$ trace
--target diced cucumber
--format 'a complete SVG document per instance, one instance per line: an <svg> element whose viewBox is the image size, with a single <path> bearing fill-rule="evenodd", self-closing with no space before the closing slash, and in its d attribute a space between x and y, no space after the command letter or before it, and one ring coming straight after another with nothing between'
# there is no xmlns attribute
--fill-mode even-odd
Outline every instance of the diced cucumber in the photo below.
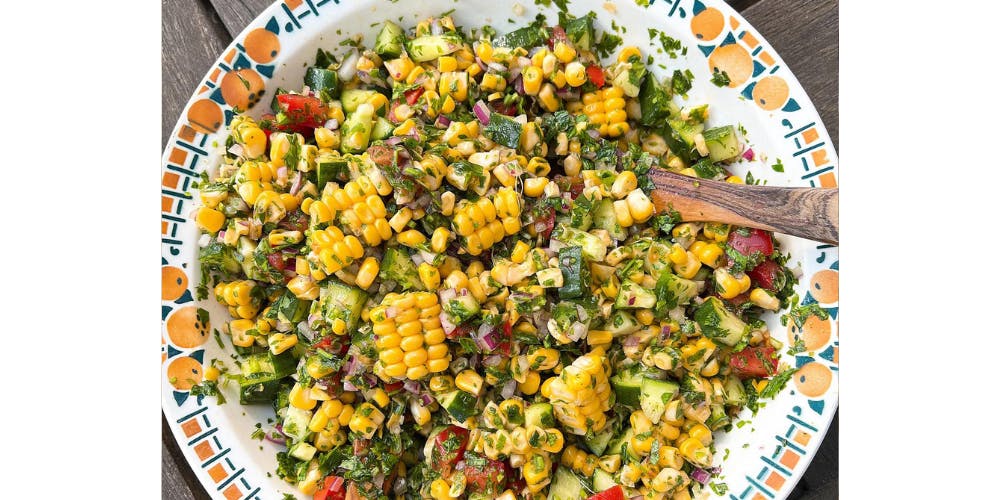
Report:
<svg viewBox="0 0 1000 500"><path fill-rule="evenodd" d="M709 297L695 310L694 319L700 325L702 334L715 341L731 347L735 346L742 341L749 332L749 326L727 309L719 298Z"/></svg>
<svg viewBox="0 0 1000 500"><path fill-rule="evenodd" d="M659 127L670 115L670 96L666 89L653 76L645 79L640 89L639 96L639 100L641 116L639 120L641 124L651 127Z"/></svg>
<svg viewBox="0 0 1000 500"><path fill-rule="evenodd" d="M486 175L483 167L475 163L464 160L460 160L452 163L448 169L446 178L450 184L459 189L464 191L481 186L486 179Z"/></svg>
<svg viewBox="0 0 1000 500"><path fill-rule="evenodd" d="M596 262L603 262L607 254L607 247L602 240L598 236L570 227L565 224L558 224L551 236L551 238L562 242L570 246L578 246L582 247L582 254L585 259Z"/></svg>
<svg viewBox="0 0 1000 500"><path fill-rule="evenodd" d="M658 423L667 405L678 389L678 384L669 381L646 378L642 382L642 386L640 398L640 405L643 411L653 424Z"/></svg>
<svg viewBox="0 0 1000 500"><path fill-rule="evenodd" d="M337 72L323 68L315 67L309 67L306 71L303 83L318 95L325 97L324 101L328 101L333 99L340 94L341 87L341 83Z"/></svg>
<svg viewBox="0 0 1000 500"><path fill-rule="evenodd" d="M642 371L638 366L634 366L629 369L618 371L610 380L613 389L618 403L629 407L636 408L640 407L640 400L642 385L644 378Z"/></svg>
<svg viewBox="0 0 1000 500"><path fill-rule="evenodd" d="M390 59L398 57L401 55L406 38L403 29L399 26L391 21L386 21L375 42L374 49L377 54L385 59Z"/></svg>
<svg viewBox="0 0 1000 500"><path fill-rule="evenodd" d="M709 150L709 155L712 161L724 161L736 157L739 153L739 145L735 129L731 124L726 126L709 129L704 131L703 135L706 145Z"/></svg>
<svg viewBox="0 0 1000 500"><path fill-rule="evenodd" d="M594 492L602 492L619 485L612 475L600 468L596 468L594 473L593 480Z"/></svg>
<svg viewBox="0 0 1000 500"><path fill-rule="evenodd" d="M341 138L340 151L343 153L361 153L367 149L371 138L374 121L374 109L370 104L362 103L356 110L348 115L341 129Z"/></svg>
<svg viewBox="0 0 1000 500"><path fill-rule="evenodd" d="M489 122L483 129L483 133L490 139L495 142L514 149L518 148L522 129L522 125L513 119L502 114L494 112L490 116Z"/></svg>
<svg viewBox="0 0 1000 500"><path fill-rule="evenodd" d="M593 21L595 16L590 13L587 15L568 20L561 21L568 39L578 48L584 50L590 50L592 41L594 40L594 30Z"/></svg>
<svg viewBox="0 0 1000 500"><path fill-rule="evenodd" d="M725 402L730 405L743 406L747 403L747 396L743 385L739 378L734 375L731 375L726 378L724 385Z"/></svg>
<svg viewBox="0 0 1000 500"><path fill-rule="evenodd" d="M290 350L276 356L269 352L248 355L243 361L241 366L242 372L239 380L241 404L269 403L273 399L279 388L281 380L295 372L296 360Z"/></svg>
<svg viewBox="0 0 1000 500"><path fill-rule="evenodd" d="M359 105L366 102L378 92L373 90L353 89L345 89L341 94L340 98L344 112L349 113L356 111Z"/></svg>
<svg viewBox="0 0 1000 500"><path fill-rule="evenodd" d="M472 318L480 312L480 303L469 293L457 295L445 301L442 305L442 309L447 315L450 321L457 325L464 323ZM465 289L460 292L467 292Z"/></svg>
<svg viewBox="0 0 1000 500"><path fill-rule="evenodd" d="M547 41L549 35L547 31L544 27L534 26L528 26L513 31L497 37L493 41L493 45L497 47L515 48L520 47L528 49L541 45Z"/></svg>
<svg viewBox="0 0 1000 500"><path fill-rule="evenodd" d="M698 293L698 285L693 281L678 277L668 272L661 274L657 282L654 290L657 298L655 310L658 316L665 317L668 311L677 307L688 304Z"/></svg>
<svg viewBox="0 0 1000 500"><path fill-rule="evenodd" d="M569 467L562 466L557 469L554 476L553 481L549 488L548 500L581 500L587 498L584 487L583 481L572 472Z"/></svg>
<svg viewBox="0 0 1000 500"><path fill-rule="evenodd" d="M603 328L609 330L615 338L633 333L642 328L636 319L633 314L627 311L618 309L620 310L614 310Z"/></svg>
<svg viewBox="0 0 1000 500"><path fill-rule="evenodd" d="M379 275L380 279L394 281L400 285L403 290L423 290L424 287L419 277L417 267L407 252L401 247L386 247L380 267Z"/></svg>
<svg viewBox="0 0 1000 500"><path fill-rule="evenodd" d="M613 203L610 198L605 198L597 203L593 211L593 223L594 227L608 231L611 238L617 240L625 240L629 234L626 231L618 222L614 212Z"/></svg>
<svg viewBox="0 0 1000 500"><path fill-rule="evenodd" d="M558 255L559 268L562 273L563 286L559 288L558 293L560 298L577 298L590 291L590 271L583 259L582 248L578 246L569 246L560 249Z"/></svg>
<svg viewBox="0 0 1000 500"><path fill-rule="evenodd" d="M585 439L585 443L592 453L597 456L601 456L614 436L610 426L607 426L603 431L590 434Z"/></svg>
<svg viewBox="0 0 1000 500"><path fill-rule="evenodd" d="M438 397L438 402L456 421L463 422L470 417L475 414L475 410L478 400L476 396L462 390L457 389L439 396Z"/></svg>
<svg viewBox="0 0 1000 500"><path fill-rule="evenodd" d="M361 289L344 284L335 279L331 278L320 290L319 302L322 314L327 323L332 324L337 319L343 320L346 324L348 334L356 328L365 304L369 295Z"/></svg>
<svg viewBox="0 0 1000 500"><path fill-rule="evenodd" d="M525 411L525 423L527 427L532 425L544 428L550 428L555 426L556 422L553 411L553 406L549 403L536 403L529 406Z"/></svg>
<svg viewBox="0 0 1000 500"><path fill-rule="evenodd" d="M395 127L390 121L383 117L376 117L372 132L372 139L377 140L382 140L391 136Z"/></svg>
<svg viewBox="0 0 1000 500"><path fill-rule="evenodd" d="M671 251L671 247L663 242L654 239L647 250L644 265L645 269L654 279L659 279L664 271L669 273L671 263L668 257Z"/></svg>
<svg viewBox="0 0 1000 500"><path fill-rule="evenodd" d="M695 144L695 136L703 132L705 126L701 123L691 123L691 122L678 119L669 119L668 122L671 128L684 142L688 148L693 148Z"/></svg>
<svg viewBox="0 0 1000 500"><path fill-rule="evenodd" d="M727 413L723 404L719 403L711 405L711 410L710 417L705 422L705 424L710 430L715 431L725 427L731 423L731 419Z"/></svg>
<svg viewBox="0 0 1000 500"><path fill-rule="evenodd" d="M350 180L350 174L349 163L345 158L327 153L316 156L317 172L317 189L320 193L328 182L346 182Z"/></svg>
<svg viewBox="0 0 1000 500"><path fill-rule="evenodd" d="M724 171L720 166L716 165L711 158L704 158L691 166L699 178L708 179L719 179L723 176Z"/></svg>
<svg viewBox="0 0 1000 500"><path fill-rule="evenodd" d="M615 302L615 308L620 309L649 309L655 307L657 299L655 295L649 290L644 288L639 284L627 279L622 281Z"/></svg>
<svg viewBox="0 0 1000 500"><path fill-rule="evenodd" d="M450 54L460 49L462 45L462 39L456 34L450 33L439 35L426 35L415 38L406 43L407 51L410 57L416 62L423 62L430 61L442 56Z"/></svg>
<svg viewBox="0 0 1000 500"><path fill-rule="evenodd" d="M288 454L304 462L311 461L317 450L315 447L303 441L301 441L292 445L289 449Z"/></svg>
<svg viewBox="0 0 1000 500"><path fill-rule="evenodd" d="M309 430L308 425L312 417L312 411L304 410L291 405L286 408L285 418L282 423L282 432L291 438L295 442L303 441L309 434Z"/></svg>
<svg viewBox="0 0 1000 500"><path fill-rule="evenodd" d="M624 429L622 433L611 441L605 451L605 455L620 454L624 460L626 456L630 457L636 461L640 461L643 459L633 447L629 446L630 441L635 434L635 432L630 426L626 429Z"/></svg>
<svg viewBox="0 0 1000 500"><path fill-rule="evenodd" d="M311 301L299 299L295 295L291 290L285 289L284 293L272 305L272 309L276 311L278 316L278 320L289 323L295 324L305 319L308 315L310 309Z"/></svg>

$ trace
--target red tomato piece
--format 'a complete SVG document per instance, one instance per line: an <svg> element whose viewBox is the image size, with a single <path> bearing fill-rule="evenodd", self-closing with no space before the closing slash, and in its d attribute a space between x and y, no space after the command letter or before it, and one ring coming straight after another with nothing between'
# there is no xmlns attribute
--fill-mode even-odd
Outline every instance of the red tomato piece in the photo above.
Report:
<svg viewBox="0 0 1000 500"><path fill-rule="evenodd" d="M619 485L615 485L615 486L594 495L588 498L588 500L624 500L624 493L623 488Z"/></svg>
<svg viewBox="0 0 1000 500"><path fill-rule="evenodd" d="M455 425L451 425L443 430L435 436L434 445L432 451L432 463L435 469L442 472L442 476L448 476L455 464L464 457L465 450L469 439L469 430Z"/></svg>
<svg viewBox="0 0 1000 500"><path fill-rule="evenodd" d="M746 256L750 256L754 253L759 251L766 257L770 257L774 251L773 241L769 232L759 229L749 229L749 234L746 236L741 235L738 230L734 230L729 233L728 240L728 245L741 254Z"/></svg>
<svg viewBox="0 0 1000 500"><path fill-rule="evenodd" d="M326 477L322 486L318 488L313 497L314 500L345 500L346 496L346 491L344 487L344 479L336 476L329 476Z"/></svg>
<svg viewBox="0 0 1000 500"><path fill-rule="evenodd" d="M506 469L504 463L498 460L493 460L485 457L481 457L475 461L476 465L470 465L470 461L466 460L466 466L463 472L466 479L467 489L473 493L479 493L494 497L500 493L506 484ZM485 460L485 464L481 463Z"/></svg>
<svg viewBox="0 0 1000 500"><path fill-rule="evenodd" d="M781 272L781 266L775 262L770 260L765 260L759 264L753 269L747 272L747 274L755 285L773 292L777 292L776 282L778 277Z"/></svg>
<svg viewBox="0 0 1000 500"><path fill-rule="evenodd" d="M425 90L423 86L421 86L404 92L405 99L408 105L414 105L420 97L424 92Z"/></svg>
<svg viewBox="0 0 1000 500"><path fill-rule="evenodd" d="M605 79L602 68L597 65L589 65L586 69L587 76L592 83L594 83L599 89L605 85Z"/></svg>
<svg viewBox="0 0 1000 500"><path fill-rule="evenodd" d="M778 358L775 348L769 345L748 347L737 353L732 354L730 361L730 367L734 373L741 379L754 378L768 378L772 376L777 372L778 362Z"/></svg>
<svg viewBox="0 0 1000 500"><path fill-rule="evenodd" d="M293 131L305 134L315 128L323 126L327 119L327 107L321 100L315 97L293 94L283 94L276 97L286 120L284 123L274 125L280 130Z"/></svg>
<svg viewBox="0 0 1000 500"><path fill-rule="evenodd" d="M553 49L556 43L560 41L566 43L568 42L568 38L565 31L563 27L559 26L554 26L551 31L551 35L548 41L547 41L549 49Z"/></svg>
<svg viewBox="0 0 1000 500"><path fill-rule="evenodd" d="M285 268L285 263L283 259L281 253L272 253L267 256L267 259L270 266L279 271L283 271Z"/></svg>

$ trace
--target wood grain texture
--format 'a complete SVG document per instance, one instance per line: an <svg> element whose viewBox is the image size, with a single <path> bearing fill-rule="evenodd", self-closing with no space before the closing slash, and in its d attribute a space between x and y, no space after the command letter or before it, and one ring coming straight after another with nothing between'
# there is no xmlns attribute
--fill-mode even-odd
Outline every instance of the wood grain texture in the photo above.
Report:
<svg viewBox="0 0 1000 500"><path fill-rule="evenodd" d="M839 70L838 49L839 25L838 2L834 0L813 1L791 0L763 0L751 5L740 13L760 32L787 64L813 102L828 131L835 148L839 138L839 113L838 108Z"/></svg>
<svg viewBox="0 0 1000 500"><path fill-rule="evenodd" d="M239 34L247 25L273 2L269 0L210 0L223 24L232 38Z"/></svg>
<svg viewBox="0 0 1000 500"><path fill-rule="evenodd" d="M219 56L229 41L224 27L215 15L214 11L206 1L192 0L163 0L162 6L161 39L162 95L161 142L164 147L181 112L212 64Z"/></svg>
<svg viewBox="0 0 1000 500"><path fill-rule="evenodd" d="M829 132L835 147L838 143L838 0L726 0L761 33L783 58L806 90ZM272 2L266 0L162 0L162 140L164 145L184 106L215 59L239 32ZM838 419L836 415L827 436L803 477L789 496L788 500L832 500L838 498ZM162 439L162 498L172 500L205 500L210 498L200 484L183 456L164 419Z"/></svg>
<svg viewBox="0 0 1000 500"><path fill-rule="evenodd" d="M781 187L747 185L693 178L654 168L649 175L656 187L651 197L658 213L667 213L673 210L679 213L682 221L701 222L711 221L768 230L835 245L839 240L839 189Z"/></svg>

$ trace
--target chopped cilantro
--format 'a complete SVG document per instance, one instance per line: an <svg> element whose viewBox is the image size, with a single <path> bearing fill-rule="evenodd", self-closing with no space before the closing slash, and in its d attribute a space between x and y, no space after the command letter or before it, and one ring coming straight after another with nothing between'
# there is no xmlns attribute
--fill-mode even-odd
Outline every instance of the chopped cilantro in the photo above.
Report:
<svg viewBox="0 0 1000 500"><path fill-rule="evenodd" d="M730 85L731 81L728 75L725 71L721 71L721 72L716 69L713 70L713 75L711 79L712 83L719 87L724 87Z"/></svg>

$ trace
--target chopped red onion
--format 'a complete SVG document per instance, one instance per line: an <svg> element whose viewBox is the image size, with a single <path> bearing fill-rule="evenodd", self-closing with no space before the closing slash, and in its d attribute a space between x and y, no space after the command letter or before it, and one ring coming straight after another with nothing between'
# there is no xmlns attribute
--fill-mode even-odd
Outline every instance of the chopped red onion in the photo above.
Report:
<svg viewBox="0 0 1000 500"><path fill-rule="evenodd" d="M600 138L600 134L598 130L594 129L588 129L587 132L593 139L598 139Z"/></svg>
<svg viewBox="0 0 1000 500"><path fill-rule="evenodd" d="M286 445L286 440L284 436L281 431L277 429L276 430L268 432L264 434L265 439L273 443L281 445ZM280 429L280 425L277 427Z"/></svg>
<svg viewBox="0 0 1000 500"><path fill-rule="evenodd" d="M465 469L466 468L466 464L464 460L460 460L455 466L455 470L457 471L461 471Z"/></svg>
<svg viewBox="0 0 1000 500"><path fill-rule="evenodd" d="M343 383L343 387L345 391L353 392L357 392L359 389L350 382L346 380Z"/></svg>
<svg viewBox="0 0 1000 500"><path fill-rule="evenodd" d="M439 20L435 18L430 24L431 34L436 36L437 35L442 35L444 31L443 28L438 21Z"/></svg>
<svg viewBox="0 0 1000 500"><path fill-rule="evenodd" d="M346 82L350 81L353 78L357 71L356 67L359 56L358 51L353 50L344 58L338 71L338 75L341 81Z"/></svg>
<svg viewBox="0 0 1000 500"><path fill-rule="evenodd" d="M587 333L588 329L587 325L579 322L574 322L571 326L571 332L566 336L570 339L575 342L585 337Z"/></svg>
<svg viewBox="0 0 1000 500"><path fill-rule="evenodd" d="M405 137L406 136L392 136L383 142L387 145L394 146L400 144L404 141Z"/></svg>
<svg viewBox="0 0 1000 500"><path fill-rule="evenodd" d="M291 185L289 189L290 194L295 195L301 190L305 183L306 179L302 172L296 171L291 180Z"/></svg>
<svg viewBox="0 0 1000 500"><path fill-rule="evenodd" d="M442 114L437 117L434 125L439 128L447 128L451 124L451 120Z"/></svg>
<svg viewBox="0 0 1000 500"><path fill-rule="evenodd" d="M695 468L690 472L690 477L703 485L707 484L711 477L709 473L703 469L699 468Z"/></svg>
<svg viewBox="0 0 1000 500"><path fill-rule="evenodd" d="M556 95L565 100L580 100L580 91L572 88L568 86L566 86L556 91Z"/></svg>
<svg viewBox="0 0 1000 500"><path fill-rule="evenodd" d="M521 95L525 95L525 91L523 83L523 79L520 75L515 79L514 79L512 83L515 88L516 92Z"/></svg>
<svg viewBox="0 0 1000 500"><path fill-rule="evenodd" d="M424 407L432 405L435 401L434 397L428 393L424 393L419 395L420 401Z"/></svg>
<svg viewBox="0 0 1000 500"><path fill-rule="evenodd" d="M505 383L501 390L501 394L504 399L509 399L513 397L517 386L516 380L511 379Z"/></svg>
<svg viewBox="0 0 1000 500"><path fill-rule="evenodd" d="M359 69L356 73L359 80L364 83L368 84L372 84L374 81L369 71L360 71Z"/></svg>
<svg viewBox="0 0 1000 500"><path fill-rule="evenodd" d="M310 328L307 322L300 322L297 326L298 331L310 342L314 340L318 332L314 329Z"/></svg>
<svg viewBox="0 0 1000 500"><path fill-rule="evenodd" d="M507 71L507 67L504 64L496 62L490 62L492 63L488 63L488 67L493 70L499 72L503 72ZM518 72L519 74L520 70L519 68L515 68Z"/></svg>
<svg viewBox="0 0 1000 500"><path fill-rule="evenodd" d="M501 355L491 355L484 358L482 364L486 367L494 367L499 366L502 361Z"/></svg>
<svg viewBox="0 0 1000 500"><path fill-rule="evenodd" d="M752 148L747 148L743 153L743 158L747 160L752 161L754 158L754 152Z"/></svg>
<svg viewBox="0 0 1000 500"><path fill-rule="evenodd" d="M415 265L419 267L424 261L424 259L422 255L418 252L411 255L411 259Z"/></svg>
<svg viewBox="0 0 1000 500"><path fill-rule="evenodd" d="M374 374L370 373L364 373L362 376L366 383L369 387L373 387L377 385L378 380Z"/></svg>
<svg viewBox="0 0 1000 500"><path fill-rule="evenodd" d="M387 318L393 318L397 315L399 311L397 307L395 306L390 306L385 309L385 314Z"/></svg>
<svg viewBox="0 0 1000 500"><path fill-rule="evenodd" d="M640 344L639 337L632 335L628 335L623 342L623 347L635 347Z"/></svg>
<svg viewBox="0 0 1000 500"><path fill-rule="evenodd" d="M403 387L406 391L415 394L419 393L420 388L420 383L414 380L408 380L404 382Z"/></svg>
<svg viewBox="0 0 1000 500"><path fill-rule="evenodd" d="M330 130L338 130L340 125L338 120L334 118L335 119L330 119L325 122L324 127Z"/></svg>
<svg viewBox="0 0 1000 500"><path fill-rule="evenodd" d="M349 359L348 363L346 367L346 374L349 376L358 375L364 371L364 366L356 356L352 355Z"/></svg>
<svg viewBox="0 0 1000 500"><path fill-rule="evenodd" d="M236 156L242 156L242 155L244 151L243 146L237 143L234 143L228 150L228 152Z"/></svg>
<svg viewBox="0 0 1000 500"><path fill-rule="evenodd" d="M477 56L475 60L483 72L486 72L489 67L486 63L485 63Z"/></svg>
<svg viewBox="0 0 1000 500"><path fill-rule="evenodd" d="M478 119L483 125L487 125L490 119L490 111L485 102L480 99L475 104L472 110Z"/></svg>

